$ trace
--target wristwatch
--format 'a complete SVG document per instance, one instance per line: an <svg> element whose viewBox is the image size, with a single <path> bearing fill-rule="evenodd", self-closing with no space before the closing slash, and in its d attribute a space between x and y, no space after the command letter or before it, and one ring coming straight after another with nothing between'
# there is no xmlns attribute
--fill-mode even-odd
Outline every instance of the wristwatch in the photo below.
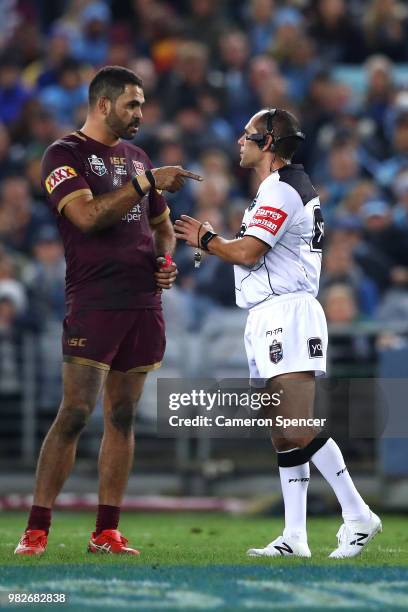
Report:
<svg viewBox="0 0 408 612"><path fill-rule="evenodd" d="M218 235L218 234L211 231L207 231L201 238L200 240L200 244L202 248L206 251L208 251L208 245L210 241Z"/></svg>

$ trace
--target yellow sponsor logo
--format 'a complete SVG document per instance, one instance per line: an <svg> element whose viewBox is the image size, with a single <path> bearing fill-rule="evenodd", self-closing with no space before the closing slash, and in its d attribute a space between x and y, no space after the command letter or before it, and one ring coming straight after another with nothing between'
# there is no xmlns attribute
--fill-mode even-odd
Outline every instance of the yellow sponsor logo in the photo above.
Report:
<svg viewBox="0 0 408 612"><path fill-rule="evenodd" d="M75 169L69 166L61 166L52 171L48 176L45 181L45 185L48 193L51 194L54 190L59 185L66 180L77 176Z"/></svg>
<svg viewBox="0 0 408 612"><path fill-rule="evenodd" d="M126 158L124 157L118 157L114 156L116 157L110 157L110 160L113 165L126 165Z"/></svg>

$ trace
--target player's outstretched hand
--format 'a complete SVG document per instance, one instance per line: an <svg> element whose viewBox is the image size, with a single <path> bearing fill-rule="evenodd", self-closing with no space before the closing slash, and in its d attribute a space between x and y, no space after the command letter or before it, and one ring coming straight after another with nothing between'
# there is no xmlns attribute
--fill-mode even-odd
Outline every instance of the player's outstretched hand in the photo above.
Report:
<svg viewBox="0 0 408 612"><path fill-rule="evenodd" d="M167 257L157 257L156 260L157 268L158 268L154 275L155 277L157 290L156 293L161 293L163 289L170 289L175 281L178 273L177 267L175 262L171 260L170 264L166 258Z"/></svg>
<svg viewBox="0 0 408 612"><path fill-rule="evenodd" d="M199 242L201 238L206 232L210 231L214 232L213 228L209 222L202 222L187 215L181 215L181 218L175 221L175 235L177 239L183 240L190 246L196 247L200 246Z"/></svg>
<svg viewBox="0 0 408 612"><path fill-rule="evenodd" d="M203 181L203 177L186 170L180 166L164 166L164 167L152 169L153 177L154 175L156 189L161 190L165 190L173 193L179 190L184 184L186 177L198 181Z"/></svg>

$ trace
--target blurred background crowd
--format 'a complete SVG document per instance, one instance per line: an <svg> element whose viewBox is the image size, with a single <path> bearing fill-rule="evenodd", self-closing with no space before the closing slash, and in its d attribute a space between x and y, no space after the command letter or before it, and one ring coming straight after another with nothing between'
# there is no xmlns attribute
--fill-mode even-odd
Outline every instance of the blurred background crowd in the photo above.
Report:
<svg viewBox="0 0 408 612"><path fill-rule="evenodd" d="M286 107L298 115L307 139L297 158L311 175L321 197L327 235L321 296L329 322L342 323L375 318L405 321L408 313L408 87L408 7L397 0L135 0L108 1L76 0L2 0L0 24L0 334L17 333L26 326L43 327L62 320L64 309L64 253L40 186L40 161L46 147L61 135L81 126L87 110L87 86L95 70L106 64L119 64L135 70L143 79L146 98L143 125L135 143L146 149L156 165L181 164L204 175L207 181L197 186L189 184L179 193L168 196L173 220L182 212L209 220L222 235L233 237L239 229L243 211L257 191L256 177L239 167L236 141L249 117L261 107ZM177 294L189 328L197 331L213 308L234 306L233 268L209 257L198 272L193 270L191 248L179 247L176 257L180 270Z"/></svg>
<svg viewBox="0 0 408 612"><path fill-rule="evenodd" d="M239 167L237 140L250 116L262 107L285 107L298 116L307 138L294 161L303 163L320 195L325 223L326 237L320 295L331 330L330 362L343 366L343 376L374 376L382 348L395 349L408 346L408 334L383 332L381 325L407 323L408 309L408 7L405 1L391 0L1 0L0 5L0 411L3 417L0 455L17 451L12 435L22 430L22 453L33 461L35 456L35 411L49 411L45 432L60 400L61 324L64 314L64 284L65 266L63 248L40 185L40 168L43 152L54 140L82 126L86 114L88 83L97 69L106 64L123 65L142 76L146 100L143 123L134 143L145 149L156 166L180 164L206 177L202 184L188 183L179 193L167 195L173 221L183 212L208 221L225 237L234 237L239 231L244 210L259 187L253 173ZM221 328L236 314L232 266L207 256L199 270L193 270L193 249L179 245L175 257L180 271L177 286L165 295L169 347L165 358L171 360L171 341L178 340L177 329L195 336L192 354L200 357L206 325L217 319ZM236 349L227 348L231 339L226 331L222 366ZM399 357L390 367L393 376L405 360ZM377 330L372 335L351 331L371 328ZM354 450L363 456L365 446L359 443ZM208 359L201 359L198 368L199 373ZM397 458L396 467L407 463ZM155 406L155 389L150 395ZM242 349L240 320L239 345Z"/></svg>

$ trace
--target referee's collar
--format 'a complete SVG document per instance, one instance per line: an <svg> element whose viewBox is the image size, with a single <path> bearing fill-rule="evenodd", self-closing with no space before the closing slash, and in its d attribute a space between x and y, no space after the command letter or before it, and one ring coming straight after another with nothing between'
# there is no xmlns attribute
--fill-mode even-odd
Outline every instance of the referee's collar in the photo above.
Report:
<svg viewBox="0 0 408 612"><path fill-rule="evenodd" d="M304 170L304 168L302 164L287 164L283 166L276 171L281 172L290 169L300 170Z"/></svg>

